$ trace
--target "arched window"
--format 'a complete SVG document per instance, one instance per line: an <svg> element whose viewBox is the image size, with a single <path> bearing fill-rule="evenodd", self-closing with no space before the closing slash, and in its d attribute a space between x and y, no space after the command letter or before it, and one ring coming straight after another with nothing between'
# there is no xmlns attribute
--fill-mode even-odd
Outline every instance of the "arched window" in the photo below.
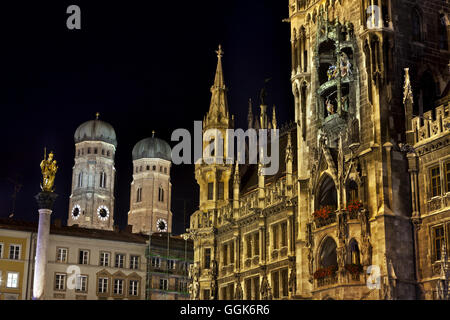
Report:
<svg viewBox="0 0 450 320"><path fill-rule="evenodd" d="M161 185L159 188L158 200L161 202L164 202L164 190Z"/></svg>
<svg viewBox="0 0 450 320"><path fill-rule="evenodd" d="M417 9L415 7L412 11L412 37L413 41L420 41L422 40L421 25L422 24L421 20L421 16Z"/></svg>
<svg viewBox="0 0 450 320"><path fill-rule="evenodd" d="M91 152L91 148L88 148L88 152L86 153L90 154Z"/></svg>
<svg viewBox="0 0 450 320"><path fill-rule="evenodd" d="M167 168L164 168L164 173L167 174Z"/></svg>
<svg viewBox="0 0 450 320"><path fill-rule="evenodd" d="M330 237L328 237L323 243L320 251L319 262L320 268L325 268L333 266L337 266L337 255L336 250L337 246L334 240Z"/></svg>
<svg viewBox="0 0 450 320"><path fill-rule="evenodd" d="M350 250L349 254L350 254L349 259L351 263L352 264L356 265L360 265L360 252L358 244L356 240L354 239L352 239L349 246Z"/></svg>
<svg viewBox="0 0 450 320"><path fill-rule="evenodd" d="M82 187L83 183L83 172L80 172L78 175L78 180L77 187L80 187L78 188Z"/></svg>
<svg viewBox="0 0 450 320"><path fill-rule="evenodd" d="M152 170L155 171L156 171L156 167L157 166L153 165Z"/></svg>
<svg viewBox="0 0 450 320"><path fill-rule="evenodd" d="M347 201L348 203L353 202L359 200L358 197L358 187L357 183L353 180L350 180L347 184Z"/></svg>
<svg viewBox="0 0 450 320"><path fill-rule="evenodd" d="M150 170L150 166L148 164L146 167L147 172L148 171Z"/></svg>
<svg viewBox="0 0 450 320"><path fill-rule="evenodd" d="M100 175L100 187L102 188L106 188L106 186L107 176L105 172L101 172Z"/></svg>
<svg viewBox="0 0 450 320"><path fill-rule="evenodd" d="M140 186L137 190L137 197L136 202L141 202L142 200L142 189Z"/></svg>
<svg viewBox="0 0 450 320"><path fill-rule="evenodd" d="M448 50L448 43L447 24L447 19L445 15L444 14L440 14L439 17L439 23L438 27L439 35L439 45L440 49L444 50Z"/></svg>
<svg viewBox="0 0 450 320"><path fill-rule="evenodd" d="M316 205L318 209L325 207L331 207L334 209L338 208L337 207L337 193L335 185L333 179L328 175L326 175L323 179L319 189L319 191L316 197Z"/></svg>
<svg viewBox="0 0 450 320"><path fill-rule="evenodd" d="M110 155L110 151L107 151L107 157L111 156Z"/></svg>

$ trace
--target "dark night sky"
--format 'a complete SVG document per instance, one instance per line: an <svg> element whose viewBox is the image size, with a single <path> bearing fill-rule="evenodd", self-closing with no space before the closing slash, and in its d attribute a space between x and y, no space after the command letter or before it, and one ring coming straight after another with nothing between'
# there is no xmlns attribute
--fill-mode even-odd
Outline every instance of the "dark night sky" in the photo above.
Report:
<svg viewBox="0 0 450 320"><path fill-rule="evenodd" d="M288 16L288 0L240 0L176 1L51 1L18 2L7 7L3 4L0 13L0 97L2 150L0 164L0 217L7 217L12 209L13 184L8 179L15 179L24 184L17 197L15 219L38 221L37 206L33 196L38 193L41 177L39 165L45 147L54 151L60 167L55 183L58 196L52 217L66 221L68 213L68 199L70 195L74 150L73 135L78 125L95 117L97 111L101 113L101 119L112 124L118 137L118 146L116 156L116 199L115 222L123 227L126 223L129 201L132 165L131 151L135 143L156 131L156 135L169 142L172 131L177 128L185 128L193 132L193 120L202 120L209 107L210 93L217 61L215 51L220 42L225 52L223 63L228 94L230 113L235 114L237 127L246 128L247 98L259 102L259 92L266 78L273 78L268 87L268 105L276 104L279 123L293 119L293 102L290 83L290 36L288 24L281 21ZM192 165L174 166L172 173L172 207L175 233L183 233L183 199L187 200L187 214L192 213L198 207L198 190ZM81 30L67 30L66 25L66 7L75 3L81 7Z"/></svg>

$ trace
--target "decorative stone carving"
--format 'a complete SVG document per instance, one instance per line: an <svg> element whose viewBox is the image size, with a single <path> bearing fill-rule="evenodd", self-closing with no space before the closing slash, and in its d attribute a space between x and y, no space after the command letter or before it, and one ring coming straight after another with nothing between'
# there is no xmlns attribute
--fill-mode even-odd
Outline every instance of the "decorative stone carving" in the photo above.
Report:
<svg viewBox="0 0 450 320"><path fill-rule="evenodd" d="M359 211L359 217L361 228L361 238L365 238L370 235L370 224L368 220L368 211L365 209L363 209Z"/></svg>
<svg viewBox="0 0 450 320"><path fill-rule="evenodd" d="M261 296L261 300L272 300L272 295L271 288L268 281L267 276L265 273L261 282L261 287L260 292Z"/></svg>
<svg viewBox="0 0 450 320"><path fill-rule="evenodd" d="M243 298L243 290L241 284L239 280L239 278L238 277L237 281L235 293L234 300L242 300Z"/></svg>
<svg viewBox="0 0 450 320"><path fill-rule="evenodd" d="M370 238L371 237L367 236L363 238L361 245L362 265L367 267L371 265L372 263L372 246L370 242Z"/></svg>
<svg viewBox="0 0 450 320"><path fill-rule="evenodd" d="M338 221L337 236L341 243L345 243L346 240L348 236L348 225L346 216L345 212L339 212L338 215L337 219Z"/></svg>
<svg viewBox="0 0 450 320"><path fill-rule="evenodd" d="M289 259L289 263L290 273L288 282L289 290L289 291L292 295L295 294L296 290L296 264L295 257L290 257Z"/></svg>

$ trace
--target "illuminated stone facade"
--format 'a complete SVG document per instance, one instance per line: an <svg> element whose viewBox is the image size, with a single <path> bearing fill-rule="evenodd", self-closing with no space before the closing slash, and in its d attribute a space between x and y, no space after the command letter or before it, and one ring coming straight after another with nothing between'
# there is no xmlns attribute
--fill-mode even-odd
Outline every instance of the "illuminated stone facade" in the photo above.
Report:
<svg viewBox="0 0 450 320"><path fill-rule="evenodd" d="M447 283L445 272L440 272L442 258L431 233L438 235L439 245L449 240L447 188L448 128L444 126L448 118L449 53L448 48L448 8L443 1L342 0L296 1L290 0L288 21L291 29L292 88L295 104L295 125L280 134L280 157L285 163L274 178L258 175L258 168L247 166L218 168L214 165L196 165L196 175L200 188L200 209L191 216L191 233L194 237L193 299L277 299L288 298L311 299L393 299L439 298L437 278L445 278L440 287ZM222 180L230 189L219 199L216 186ZM262 106L257 128L263 127L267 106ZM206 171L226 173L218 175L210 174L208 182L197 173ZM212 181L213 198L205 201L205 196ZM425 126L418 123L414 115L425 119ZM416 140L411 139L412 126L416 133ZM434 228L439 225L445 226L437 232ZM427 112L438 106L435 114ZM427 187L432 179L435 187Z"/></svg>

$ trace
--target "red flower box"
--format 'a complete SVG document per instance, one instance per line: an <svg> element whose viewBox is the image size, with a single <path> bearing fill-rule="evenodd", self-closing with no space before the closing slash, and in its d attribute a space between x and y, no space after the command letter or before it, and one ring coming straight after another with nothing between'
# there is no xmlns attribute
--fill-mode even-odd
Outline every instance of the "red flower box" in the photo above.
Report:
<svg viewBox="0 0 450 320"><path fill-rule="evenodd" d="M326 207L324 207L318 210L314 211L313 215L315 219L328 219L333 212L333 211L332 207L328 206Z"/></svg>
<svg viewBox="0 0 450 320"><path fill-rule="evenodd" d="M333 276L336 272L338 268L337 269L337 265L333 265L325 268L318 269L314 274L314 279L322 279Z"/></svg>
<svg viewBox="0 0 450 320"><path fill-rule="evenodd" d="M347 264L346 266L345 264L345 268L350 274L354 275L359 274L363 272L363 266L359 264Z"/></svg>
<svg viewBox="0 0 450 320"><path fill-rule="evenodd" d="M363 206L363 205L359 200L355 200L355 201L350 202L347 207L347 211L350 213L355 213L359 211Z"/></svg>

